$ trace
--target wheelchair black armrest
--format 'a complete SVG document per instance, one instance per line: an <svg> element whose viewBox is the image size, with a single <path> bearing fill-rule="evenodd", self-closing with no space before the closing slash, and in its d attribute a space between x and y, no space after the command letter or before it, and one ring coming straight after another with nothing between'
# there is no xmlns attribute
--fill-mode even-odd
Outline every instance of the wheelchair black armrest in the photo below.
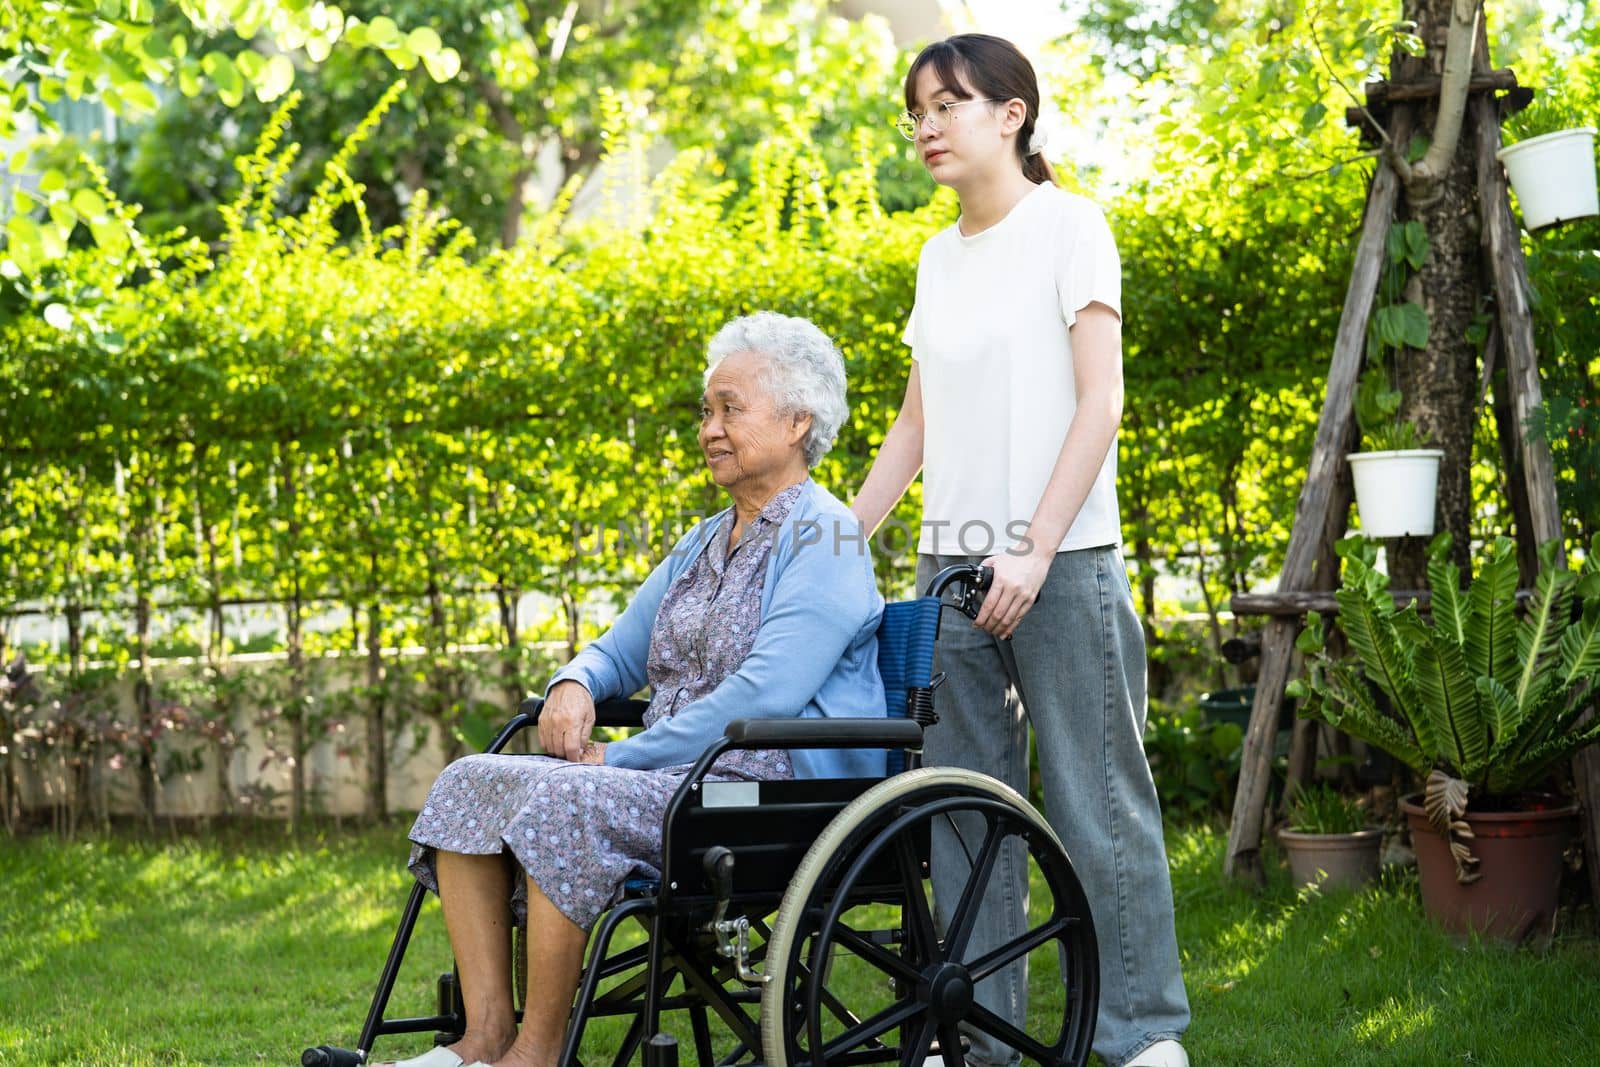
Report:
<svg viewBox="0 0 1600 1067"><path fill-rule="evenodd" d="M648 707L648 701L626 698L613 698L596 703L596 727L635 728L641 727L644 713ZM519 712L529 717L530 722L537 723L545 700L541 697L529 697L519 707Z"/></svg>
<svg viewBox="0 0 1600 1067"><path fill-rule="evenodd" d="M806 718L783 719L758 718L733 720L725 728L726 748L921 748L923 733L921 725L909 719L887 718Z"/></svg>

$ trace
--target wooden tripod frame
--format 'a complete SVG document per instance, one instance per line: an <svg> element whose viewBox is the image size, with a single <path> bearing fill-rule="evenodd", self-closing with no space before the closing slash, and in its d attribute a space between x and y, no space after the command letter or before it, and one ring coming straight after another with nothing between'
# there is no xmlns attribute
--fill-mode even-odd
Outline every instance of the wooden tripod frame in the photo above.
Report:
<svg viewBox="0 0 1600 1067"><path fill-rule="evenodd" d="M1389 227L1395 213L1402 182L1381 158L1368 194L1350 282L1340 320L1306 481L1299 498L1277 593L1236 598L1234 612L1269 615L1262 638L1259 678L1244 745L1224 867L1230 876L1259 883L1265 878L1260 855L1279 702L1297 664L1294 641L1312 593L1326 594L1338 586L1339 568L1332 546L1345 530L1352 491L1346 455L1355 439L1354 400ZM1534 547L1561 535L1551 453L1543 439L1530 439L1520 428L1542 402L1529 303L1527 268L1509 201L1505 173L1494 155L1500 144L1500 109L1492 91L1506 86L1496 83L1473 87L1468 116L1476 131L1479 212L1496 305L1496 321L1484 359L1487 365L1499 350L1506 362L1508 422L1516 447L1502 440L1502 452L1515 467L1510 476L1522 561L1532 560ZM1592 746L1574 759L1575 778L1587 816L1585 831L1591 892L1600 904L1600 754ZM1291 759L1291 775L1308 773L1306 749L1311 722L1297 726L1298 769Z"/></svg>

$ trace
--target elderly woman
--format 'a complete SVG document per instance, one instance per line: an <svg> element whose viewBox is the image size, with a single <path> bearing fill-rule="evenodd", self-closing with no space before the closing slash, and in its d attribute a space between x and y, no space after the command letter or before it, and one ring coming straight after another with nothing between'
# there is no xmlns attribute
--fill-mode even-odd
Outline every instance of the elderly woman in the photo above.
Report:
<svg viewBox="0 0 1600 1067"><path fill-rule="evenodd" d="M808 471L830 448L847 411L842 356L820 330L804 320L763 312L730 322L712 339L705 375L699 441L714 481L728 492L732 506L693 528L648 578L613 627L557 673L548 689L538 731L546 756L476 755L454 762L438 778L412 831L412 871L440 897L460 976L468 1026L459 1043L404 1062L400 1067L447 1067L481 1063L541 1067L556 1063L590 926L617 897L626 877L658 875L663 811L690 765L731 720L743 717L859 717L885 714L874 635L883 608L856 521L842 504L809 478ZM882 775L881 752L778 750L732 752L719 759L714 775L734 780ZM607 744L591 740L596 701L631 694L648 682L653 693L641 734ZM526 908L529 952L524 1020L519 1031L512 1013L508 899Z"/></svg>

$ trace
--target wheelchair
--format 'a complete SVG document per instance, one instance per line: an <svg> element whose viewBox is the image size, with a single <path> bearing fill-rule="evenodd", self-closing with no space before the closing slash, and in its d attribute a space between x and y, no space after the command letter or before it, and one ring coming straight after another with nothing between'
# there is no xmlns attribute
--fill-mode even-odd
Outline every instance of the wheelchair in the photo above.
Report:
<svg viewBox="0 0 1600 1067"><path fill-rule="evenodd" d="M965 1030L990 1034L1042 1067L1086 1064L1098 1006L1098 955L1089 904L1059 839L1030 803L994 778L955 768L920 767L922 732L935 725L933 657L943 609L952 608L975 618L990 574L977 566L957 565L938 573L922 598L886 605L879 635L879 662L889 705L887 719L736 720L697 760L671 800L664 821L659 880L632 879L592 931L559 1063L677 1067L680 1034L692 1043L697 1067L890 1064L963 1066ZM455 1042L466 1022L453 971L439 975L437 1015L391 1019L384 1015L426 892L419 883L411 891L355 1049L320 1045L303 1052L302 1067L357 1067L369 1063L377 1037L434 1031L437 1045ZM754 782L705 780L717 757L732 749L803 748L886 748L890 773L884 779L820 779ZM1025 933L981 952L970 943L990 878L1009 850L1048 898L1031 902ZM979 985L1024 957L1034 972L1024 999L1043 989L1021 1030L989 1010L974 996ZM933 906L929 865L934 826L944 826L968 861L961 897ZM638 727L647 703L613 699L597 705L597 726ZM516 733L536 723L543 700L527 700L486 751L499 753ZM515 952L518 1003L526 986L522 931ZM618 933L639 924L648 936L631 945Z"/></svg>

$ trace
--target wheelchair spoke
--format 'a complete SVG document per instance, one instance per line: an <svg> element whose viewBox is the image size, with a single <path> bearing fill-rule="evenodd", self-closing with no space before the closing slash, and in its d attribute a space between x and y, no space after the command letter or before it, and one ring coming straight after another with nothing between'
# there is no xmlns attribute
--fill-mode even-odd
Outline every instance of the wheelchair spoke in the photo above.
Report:
<svg viewBox="0 0 1600 1067"><path fill-rule="evenodd" d="M915 1038L902 1047L900 1061L901 1067L920 1067L926 1059L937 1031L937 1022L930 1014L924 1020Z"/></svg>
<svg viewBox="0 0 1600 1067"><path fill-rule="evenodd" d="M1061 1052L1046 1047L1030 1036L988 1010L979 1003L974 1002L969 1010L967 1024L1000 1040L1045 1067L1053 1067L1060 1060Z"/></svg>
<svg viewBox="0 0 1600 1067"><path fill-rule="evenodd" d="M906 899L904 907L907 925L913 938L912 943L919 959L931 959L937 951L938 938L925 893L921 865L917 857L909 834L902 834L896 839L895 849Z"/></svg>
<svg viewBox="0 0 1600 1067"><path fill-rule="evenodd" d="M875 1040L885 1032L905 1022L922 1011L924 1007L912 999L892 1005L824 1043L822 1051L825 1062L869 1042L882 1048L882 1042Z"/></svg>
<svg viewBox="0 0 1600 1067"><path fill-rule="evenodd" d="M1037 928L1010 942L995 949L968 965L968 970L974 983L984 980L1001 968L1024 956L1041 945L1056 938L1073 925L1071 920L1058 918L1054 921Z"/></svg>
<svg viewBox="0 0 1600 1067"><path fill-rule="evenodd" d="M988 831L975 860L951 921L945 945L945 959L958 960L963 955L981 909L988 882L1001 849L1007 839L1001 819L994 819L989 823Z"/></svg>
<svg viewBox="0 0 1600 1067"><path fill-rule="evenodd" d="M856 956L892 977L916 983L922 975L918 969L905 962L902 958L874 943L854 930L840 924L835 928L834 937L843 946L852 950Z"/></svg>
<svg viewBox="0 0 1600 1067"><path fill-rule="evenodd" d="M965 1067L964 1055L962 1051L960 1035L957 1026L952 1023L939 1027L939 1037L944 1067Z"/></svg>

